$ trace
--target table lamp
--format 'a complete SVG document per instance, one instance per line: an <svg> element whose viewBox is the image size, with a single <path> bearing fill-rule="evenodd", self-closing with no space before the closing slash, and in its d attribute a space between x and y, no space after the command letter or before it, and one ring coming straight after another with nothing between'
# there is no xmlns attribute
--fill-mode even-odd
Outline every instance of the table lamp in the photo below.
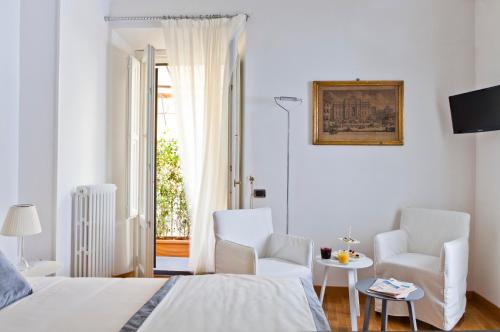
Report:
<svg viewBox="0 0 500 332"><path fill-rule="evenodd" d="M26 269L30 267L24 256L24 236L37 234L41 232L41 226L35 205L29 204L18 204L10 207L1 230L0 234L7 236L14 236L19 237L18 246L18 252L19 258L18 267L21 269Z"/></svg>

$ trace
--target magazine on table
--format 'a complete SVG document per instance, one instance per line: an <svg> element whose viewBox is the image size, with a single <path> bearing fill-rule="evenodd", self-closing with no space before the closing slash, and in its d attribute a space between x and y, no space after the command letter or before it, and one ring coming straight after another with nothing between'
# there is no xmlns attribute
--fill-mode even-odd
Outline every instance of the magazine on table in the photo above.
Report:
<svg viewBox="0 0 500 332"><path fill-rule="evenodd" d="M388 279L377 279L373 284L367 291L371 293L377 294L398 299L404 299L413 291L417 289L412 283L397 280L393 278Z"/></svg>

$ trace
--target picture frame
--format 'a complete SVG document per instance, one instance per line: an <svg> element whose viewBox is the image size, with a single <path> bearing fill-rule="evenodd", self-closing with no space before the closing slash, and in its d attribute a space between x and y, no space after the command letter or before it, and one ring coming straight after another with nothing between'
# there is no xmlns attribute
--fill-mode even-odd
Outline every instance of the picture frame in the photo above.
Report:
<svg viewBox="0 0 500 332"><path fill-rule="evenodd" d="M404 81L313 81L313 103L312 107L313 123L313 145L403 145L403 115L404 93Z"/></svg>

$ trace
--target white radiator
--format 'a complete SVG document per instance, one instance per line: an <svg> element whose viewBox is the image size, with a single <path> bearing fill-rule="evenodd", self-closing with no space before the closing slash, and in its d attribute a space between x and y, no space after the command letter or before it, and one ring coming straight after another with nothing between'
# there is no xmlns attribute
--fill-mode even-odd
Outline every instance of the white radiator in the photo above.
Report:
<svg viewBox="0 0 500 332"><path fill-rule="evenodd" d="M115 215L116 187L113 183L100 185L78 186L73 198L73 232L72 245L73 249L72 260L72 276L77 277L111 277L113 272L115 232Z"/></svg>

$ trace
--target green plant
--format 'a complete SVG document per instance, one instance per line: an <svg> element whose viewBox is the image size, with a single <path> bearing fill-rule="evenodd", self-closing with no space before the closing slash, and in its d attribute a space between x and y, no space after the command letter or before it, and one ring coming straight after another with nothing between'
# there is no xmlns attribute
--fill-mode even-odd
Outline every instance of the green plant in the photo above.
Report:
<svg viewBox="0 0 500 332"><path fill-rule="evenodd" d="M156 234L157 238L165 238L169 237L184 238L188 238L190 234L190 226L191 224L180 164L177 141L161 138L157 141L156 170Z"/></svg>

